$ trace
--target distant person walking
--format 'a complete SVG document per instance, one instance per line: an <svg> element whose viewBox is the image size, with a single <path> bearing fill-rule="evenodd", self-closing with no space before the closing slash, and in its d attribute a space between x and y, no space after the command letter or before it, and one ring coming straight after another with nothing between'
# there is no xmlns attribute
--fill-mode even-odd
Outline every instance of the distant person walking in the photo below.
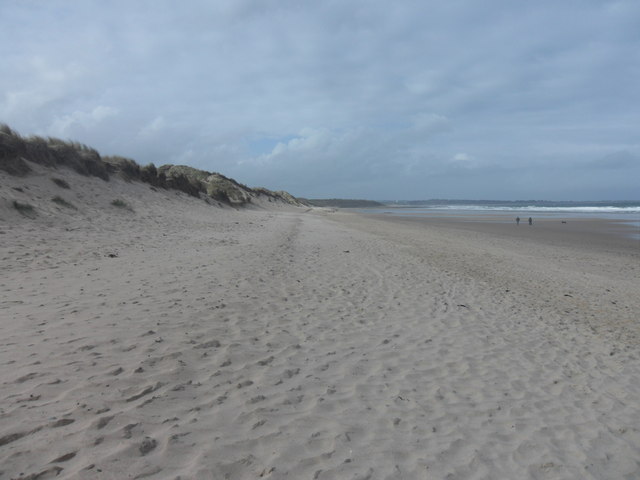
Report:
<svg viewBox="0 0 640 480"><path fill-rule="evenodd" d="M517 217L516 220L517 225L519 225L520 221L520 217Z"/></svg>
<svg viewBox="0 0 640 480"><path fill-rule="evenodd" d="M531 217L529 217L528 220L529 225L531 226L533 222Z"/></svg>

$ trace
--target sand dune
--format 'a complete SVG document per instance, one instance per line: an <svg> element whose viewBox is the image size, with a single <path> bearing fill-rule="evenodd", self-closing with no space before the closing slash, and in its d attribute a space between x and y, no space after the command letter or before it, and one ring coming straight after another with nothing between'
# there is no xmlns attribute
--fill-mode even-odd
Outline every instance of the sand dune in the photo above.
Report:
<svg viewBox="0 0 640 480"><path fill-rule="evenodd" d="M0 478L148 479L273 478L425 479L567 479L640 477L640 395L637 314L638 253L630 250L605 251L531 241L523 251L521 240L480 232L463 234L452 228L380 221L349 214L289 207L240 210L213 207L187 195L114 179L108 184L67 171L40 168L24 179L1 174L0 257L2 272L0 306ZM37 206L32 219L12 207L13 199ZM60 189L50 177L64 177L71 189ZM77 209L49 202L58 194ZM113 198L121 198L130 208L112 206Z"/></svg>

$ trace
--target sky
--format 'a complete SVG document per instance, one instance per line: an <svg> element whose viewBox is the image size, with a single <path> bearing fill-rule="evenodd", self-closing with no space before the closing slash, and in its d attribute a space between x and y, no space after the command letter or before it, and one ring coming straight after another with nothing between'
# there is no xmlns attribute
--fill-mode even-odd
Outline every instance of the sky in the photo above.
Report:
<svg viewBox="0 0 640 480"><path fill-rule="evenodd" d="M103 155L122 155L143 164L182 164L227 175L246 185L286 191L307 198L360 198L384 200L457 199L640 200L640 2L636 0L309 0L124 0L0 0L0 121L25 136L34 134L74 140L94 147Z"/></svg>

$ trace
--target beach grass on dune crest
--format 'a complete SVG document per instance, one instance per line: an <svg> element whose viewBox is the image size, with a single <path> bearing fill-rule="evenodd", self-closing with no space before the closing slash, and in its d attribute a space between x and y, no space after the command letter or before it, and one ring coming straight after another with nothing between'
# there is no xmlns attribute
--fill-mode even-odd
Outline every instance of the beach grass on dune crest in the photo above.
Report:
<svg viewBox="0 0 640 480"><path fill-rule="evenodd" d="M262 188L253 189L219 173L206 171L183 165L168 164L157 167L152 163L142 166L131 159L119 156L102 156L94 149L82 143L34 135L23 137L7 125L0 122L0 169L13 176L23 177L30 173L34 164L57 169L61 167L69 168L82 175L98 177L105 181L109 181L111 175L116 175L128 182L139 181L147 183L154 187L181 191L196 198L213 199L227 205L240 206L252 203L252 198L261 197L300 207L301 202L286 192L275 192ZM59 187L67 189L69 185L63 179L51 178Z"/></svg>
<svg viewBox="0 0 640 480"><path fill-rule="evenodd" d="M45 138L38 136L23 137L4 124L0 124L0 157L15 166L7 173L25 175L30 169L24 160L28 160L35 163L50 167L66 166L84 175L96 176L107 181L109 177L107 168L96 150L83 144L76 142L66 141L51 137Z"/></svg>

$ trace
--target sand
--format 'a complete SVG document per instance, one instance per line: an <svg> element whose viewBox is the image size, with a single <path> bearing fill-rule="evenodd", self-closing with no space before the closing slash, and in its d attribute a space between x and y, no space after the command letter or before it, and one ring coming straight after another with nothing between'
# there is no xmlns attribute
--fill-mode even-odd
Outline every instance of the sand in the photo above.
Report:
<svg viewBox="0 0 640 480"><path fill-rule="evenodd" d="M36 173L22 179L0 174L0 478L148 479L442 479L631 479L640 477L639 249L582 232L580 243L552 232L509 234L488 227L439 222L392 221L327 210L257 205L252 209L219 208L182 194L115 179L108 183L69 172L36 168ZM34 204L36 215L30 219L12 208L11 199ZM77 209L49 202L55 194L63 197ZM60 189L50 177L65 178L71 189ZM122 199L131 209L110 205L114 198Z"/></svg>

